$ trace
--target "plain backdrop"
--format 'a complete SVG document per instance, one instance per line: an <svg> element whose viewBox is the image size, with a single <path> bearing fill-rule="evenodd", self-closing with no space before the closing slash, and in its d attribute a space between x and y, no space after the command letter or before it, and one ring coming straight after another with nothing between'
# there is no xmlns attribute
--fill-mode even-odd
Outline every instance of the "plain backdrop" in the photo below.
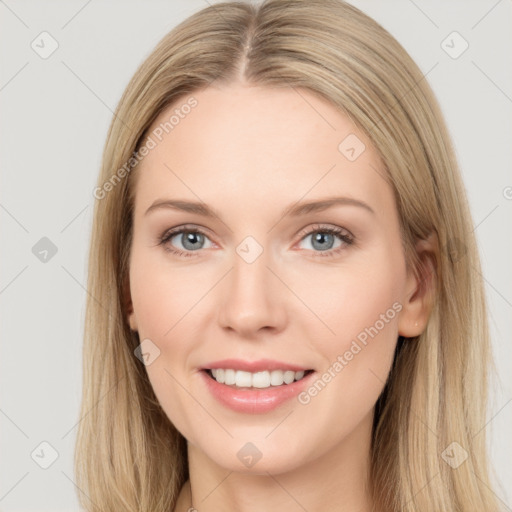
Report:
<svg viewBox="0 0 512 512"><path fill-rule="evenodd" d="M0 189L1 260L0 273L1 341L0 378L0 512L78 510L72 463L81 390L81 353L86 291L87 253L94 199L92 195L100 165L101 155L112 113L134 71L159 40L180 21L209 4L205 1L139 1L88 0L48 1L0 0L0 131L1 184ZM490 326L499 377L493 390L487 426L492 460L502 486L496 487L499 498L511 508L512 448L510 433L512 414L511 350L512 284L512 151L512 5L510 0L435 1L431 0L360 1L351 2L377 20L395 36L417 62L438 97L452 136L468 193L481 254L490 314ZM41 54L52 50L52 44L59 47L45 59Z"/></svg>

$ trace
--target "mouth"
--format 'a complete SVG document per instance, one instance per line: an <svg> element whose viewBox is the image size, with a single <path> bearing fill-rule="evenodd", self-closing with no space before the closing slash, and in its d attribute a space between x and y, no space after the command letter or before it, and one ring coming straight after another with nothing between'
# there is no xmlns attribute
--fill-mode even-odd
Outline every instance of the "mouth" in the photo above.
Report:
<svg viewBox="0 0 512 512"><path fill-rule="evenodd" d="M245 390L254 389L269 389L287 386L295 382L302 380L314 371L313 369L296 371L290 370L267 370L255 372L251 372L226 368L216 368L214 369L203 369L202 371L206 373L208 377L218 383L236 389Z"/></svg>
<svg viewBox="0 0 512 512"><path fill-rule="evenodd" d="M213 397L222 405L238 413L251 414L261 414L268 413L278 408L283 407L303 391L306 386L310 385L316 374L315 370L302 366L281 361L266 359L251 361L236 359L226 359L221 361L211 362L201 368L199 372L209 394Z"/></svg>

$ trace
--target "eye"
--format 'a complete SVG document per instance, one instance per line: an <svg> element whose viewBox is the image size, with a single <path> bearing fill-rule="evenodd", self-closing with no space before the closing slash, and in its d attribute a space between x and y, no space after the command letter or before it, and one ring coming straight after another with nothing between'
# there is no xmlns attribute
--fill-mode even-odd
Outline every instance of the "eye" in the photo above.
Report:
<svg viewBox="0 0 512 512"><path fill-rule="evenodd" d="M209 240L204 232L197 228L180 227L166 232L159 240L159 244L164 246L164 249L170 252L178 255L187 257L194 256L194 252L204 248L209 248L203 246L205 240ZM183 249L177 248L175 244L181 244Z"/></svg>
<svg viewBox="0 0 512 512"><path fill-rule="evenodd" d="M315 252L315 256L326 257L332 257L337 255L341 252L354 243L354 237L346 230L342 228L334 226L329 226L315 225L306 232L301 233L301 242L309 237L313 236L311 241L312 249L306 248ZM200 249L211 248L211 243L206 233L196 227L181 226L165 232L159 239L159 245L162 245L166 251L181 256L188 257L195 256L194 252L200 252ZM333 248L337 238L340 243ZM208 242L205 248L205 241Z"/></svg>
<svg viewBox="0 0 512 512"><path fill-rule="evenodd" d="M312 236L311 242L312 250L317 253L315 256L326 257L335 256L354 243L354 237L346 230L340 227L316 225L311 229L302 237L301 241L305 240ZM336 242L336 237L340 242L334 249L333 246Z"/></svg>

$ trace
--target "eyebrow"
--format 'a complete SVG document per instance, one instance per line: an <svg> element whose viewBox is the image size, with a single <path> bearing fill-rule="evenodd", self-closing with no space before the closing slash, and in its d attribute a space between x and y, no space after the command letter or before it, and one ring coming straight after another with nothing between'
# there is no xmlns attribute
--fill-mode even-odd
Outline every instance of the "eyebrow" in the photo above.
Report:
<svg viewBox="0 0 512 512"><path fill-rule="evenodd" d="M362 208L375 215L375 211L366 203L357 199L346 197L329 197L321 199L305 202L300 202L294 203L285 208L281 214L281 219L287 216L296 217L316 212L320 212L335 206L342 205L357 206ZM171 209L199 215L206 217L223 219L219 212L204 203L178 199L164 199L162 200L156 200L146 211L144 215L148 215L150 212L161 209Z"/></svg>

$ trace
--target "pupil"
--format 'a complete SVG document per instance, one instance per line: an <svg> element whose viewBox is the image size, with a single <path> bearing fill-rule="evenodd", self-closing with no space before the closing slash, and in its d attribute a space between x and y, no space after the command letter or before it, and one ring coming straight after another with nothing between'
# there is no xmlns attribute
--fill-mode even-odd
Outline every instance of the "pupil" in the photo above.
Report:
<svg viewBox="0 0 512 512"><path fill-rule="evenodd" d="M314 237L314 241L313 245L318 242L322 243L326 243L325 242L326 237L330 237L334 236L332 234L324 233L316 233L318 234ZM325 245L321 245L316 248L325 249Z"/></svg>
<svg viewBox="0 0 512 512"><path fill-rule="evenodd" d="M194 249L198 244L197 242L199 241L201 236L203 236L199 233L189 233L185 235L185 238L184 247L188 249ZM189 246L186 245L189 244Z"/></svg>

